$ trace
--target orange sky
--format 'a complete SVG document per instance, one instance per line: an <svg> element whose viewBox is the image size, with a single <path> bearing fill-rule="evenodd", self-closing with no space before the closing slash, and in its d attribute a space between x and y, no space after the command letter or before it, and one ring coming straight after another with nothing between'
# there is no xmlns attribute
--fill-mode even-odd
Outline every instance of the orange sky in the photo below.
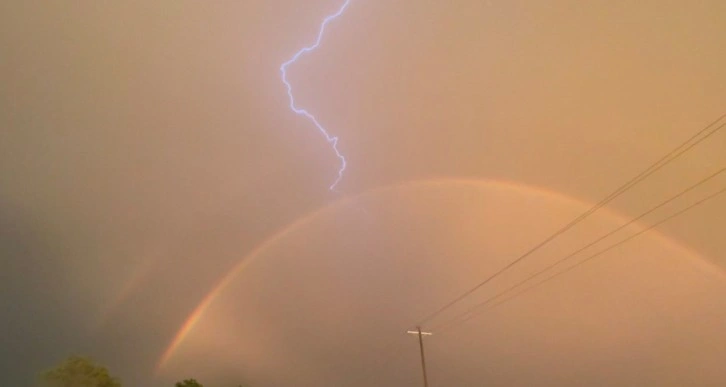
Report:
<svg viewBox="0 0 726 387"><path fill-rule="evenodd" d="M9 317L0 339L0 384L25 386L35 373L70 352L89 353L119 372L132 386L151 385L155 366L185 321L214 286L260 244L301 217L342 198L401 183L443 178L514 182L585 203L596 202L726 110L726 30L723 25L726 4L721 1L457 1L353 1L346 14L330 26L320 50L304 58L289 71L298 98L339 140L349 166L336 194L327 190L337 171L337 159L309 122L289 112L278 65L314 38L321 18L341 5L336 0L213 2L174 1L120 2L33 0L0 5L0 237L0 259L6 264L0 313ZM413 271L395 285L407 294L432 282L431 299L442 301L513 256L475 255L491 242L507 243L515 256L560 225L577 205L551 202L538 196L491 199L497 214L471 218L462 226L455 216L491 194L459 198L460 190L448 187L445 194L405 191L342 209L333 228L323 219L265 253L266 266L250 276L263 283L234 280L180 351L177 365L195 361L195 356L214 360L198 371L215 382L250 376L264 387L286 359L306 358L311 364L304 378L342 384L358 360L367 364L377 357L377 344L339 357L338 368L324 369L330 353L309 352L306 338L290 347L286 321L300 313L257 300L280 300L279 286L293 294L317 288L295 288L282 263L295 251L300 272L311 273L316 263L336 272L312 282L323 290L335 276L348 279L366 261L383 270L386 261L403 265L396 248L431 239L417 227L443 227L448 249L461 253L445 259L431 251L422 260L445 271ZM640 266L644 280L617 277L617 266L593 265L592 278L575 273L550 293L540 293L485 326L503 337L493 348L481 349L492 337L478 336L476 343L432 341L432 377L440 384L470 386L478 364L456 359L459 352L503 367L492 378L511 381L512 370L527 368L533 381L544 374L562 382L562 374L550 374L545 368L560 357L581 359L574 384L602 378L595 364L617 367L627 362L620 381L636 380L635 370L679 369L665 354L684 353L683 365L698 361L697 353L718 354L719 332L710 342L698 334L719 325L719 281L705 291L693 283L710 276L681 278L676 269L692 270L690 250L706 263L726 268L723 228L726 202L719 198L662 227L663 236L685 250L651 239L613 256L640 257L652 248L680 262L664 266L648 260ZM623 217L633 216L726 165L726 134L721 131L608 207ZM583 337L608 331L596 318L635 311L643 323L662 315L670 316L646 339L617 336L594 347L572 348ZM418 301L406 309L381 293L376 300L402 312L375 326L385 331L436 306ZM527 336L526 318L536 318L565 340L556 355L542 352L552 343ZM343 295L301 316L375 312L375 307L348 310ZM605 291L621 282L624 290L653 286L637 300ZM252 329L261 325L278 335L252 337L226 330L237 325ZM478 233L485 223L494 231L522 229L491 241ZM517 331L534 341L531 352L518 353ZM722 178L684 199L693 200L724 185ZM345 342L333 335L318 338L327 351ZM541 317L536 296L558 311ZM396 208L411 208L410 213L396 215L400 228L387 223ZM415 363L399 374L418 384ZM554 321L567 320L573 336L564 336ZM236 352L217 343L236 344L249 361L233 357ZM383 366L380 376L408 384ZM699 375L723 380L705 364ZM522 207L539 210L539 217L517 211ZM563 252L573 246L554 244L553 252ZM601 357L587 357L582 351L595 349ZM335 259L350 263L350 268L334 266ZM583 243L598 234L580 234ZM596 218L604 226L613 219Z"/></svg>

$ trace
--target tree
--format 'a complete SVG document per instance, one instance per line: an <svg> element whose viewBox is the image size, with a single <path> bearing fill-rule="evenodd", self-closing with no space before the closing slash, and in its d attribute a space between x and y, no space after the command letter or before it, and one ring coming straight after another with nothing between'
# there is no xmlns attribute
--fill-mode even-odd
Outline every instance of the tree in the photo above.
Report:
<svg viewBox="0 0 726 387"><path fill-rule="evenodd" d="M177 382L174 387L203 387L203 385L195 380L196 379L188 379L181 382Z"/></svg>
<svg viewBox="0 0 726 387"><path fill-rule="evenodd" d="M103 366L97 364L88 358L77 356L71 356L56 367L45 372L41 376L41 380L44 386L57 387L121 387L120 381L116 378L111 376L108 370Z"/></svg>

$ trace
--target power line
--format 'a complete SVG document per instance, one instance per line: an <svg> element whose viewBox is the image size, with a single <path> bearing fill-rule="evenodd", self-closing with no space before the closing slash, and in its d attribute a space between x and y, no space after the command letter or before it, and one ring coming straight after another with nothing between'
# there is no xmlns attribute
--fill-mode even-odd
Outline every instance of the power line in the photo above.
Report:
<svg viewBox="0 0 726 387"><path fill-rule="evenodd" d="M725 172L726 168L722 168L673 196L628 221L589 243L551 264L533 274L512 286L496 294L488 299L473 306L457 316L449 323L437 326L437 329L454 323L459 319L473 313L478 309L488 304L493 300L521 286L531 280L550 270L573 257L624 229L657 210L681 197Z"/></svg>
<svg viewBox="0 0 726 387"><path fill-rule="evenodd" d="M715 128L710 129L723 119L726 115L724 114L693 135L643 171L609 195L603 200L559 230L555 234L526 253L514 262L480 284L475 288L460 297L426 318L423 322L428 321L455 304L509 268L572 227L603 206L679 157L726 126L726 122ZM560 273L556 274L490 306L490 309L500 305L529 291L560 275L570 271L581 264L602 254L648 231L725 192L726 188L656 223L636 234L605 249ZM574 255L597 243L658 208L679 197L701 184L726 170L725 168L709 176L664 202L605 236L570 255ZM390 342L385 351L387 360L396 357L405 348L400 345L396 346ZM460 322L455 321L433 328L440 331L443 327L446 331L456 325L465 323L478 315L473 315ZM490 303L522 284L521 283L504 291L485 301L486 303ZM693 143L688 145L692 141L705 133L705 135ZM379 363L386 363L386 360ZM524 282L532 278L527 278ZM394 352L393 347L397 347Z"/></svg>
<svg viewBox="0 0 726 387"><path fill-rule="evenodd" d="M492 304L493 302L537 276L557 265L571 256L569 256L544 269L513 286L496 294L472 308L467 312L460 315L450 322L439 326L438 331L448 330L454 327L462 324L478 316L485 311L509 301L559 276L569 272L583 264L637 237L665 223L722 194L726 193L726 186L718 191L670 215L634 234L613 244L606 248L596 253L589 256L573 265L538 282L507 298L505 298L496 303ZM654 208L654 209L661 206L675 198L674 197ZM677 196L679 196L693 188L692 187ZM722 173L726 168L717 172ZM490 308L483 308L488 305Z"/></svg>
<svg viewBox="0 0 726 387"><path fill-rule="evenodd" d="M570 229L596 211L628 190L708 138L724 127L726 123L720 125L714 128L713 127L724 118L726 113L700 130L636 176L618 188L613 192L582 214L558 230L541 242L484 280L432 313L428 315L415 325L422 326L443 312L478 290L482 287L556 238ZM705 133L702 137L698 137Z"/></svg>
<svg viewBox="0 0 726 387"><path fill-rule="evenodd" d="M595 245L657 210L679 198L687 193L711 180L721 174L726 172L726 168L723 168L708 176L675 195L648 210L590 243L582 247L568 255L553 263L514 285L498 293L486 300L477 304L453 319L452 322L438 326L438 328L454 324L459 319L473 313L478 309L489 304L490 302L515 289L544 273L559 265L565 261L575 256L581 252Z"/></svg>

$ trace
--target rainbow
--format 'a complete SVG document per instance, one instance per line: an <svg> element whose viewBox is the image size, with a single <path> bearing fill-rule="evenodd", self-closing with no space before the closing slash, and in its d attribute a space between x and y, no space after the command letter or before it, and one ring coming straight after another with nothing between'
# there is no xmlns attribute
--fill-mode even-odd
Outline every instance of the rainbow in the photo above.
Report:
<svg viewBox="0 0 726 387"><path fill-rule="evenodd" d="M496 180L438 178L426 180L417 180L375 188L358 194L344 197L332 203L315 210L297 219L266 239L241 259L206 295L184 322L160 358L155 369L156 374L162 371L177 350L217 298L232 281L259 258L269 248L277 243L288 235L306 225L321 215L331 212L364 198L405 188L456 185L476 186L489 189L512 190L569 202L588 208L593 204L563 194L559 192L539 187L535 187L508 181ZM652 235L674 248L683 251L685 255L695 257L705 270L724 274L722 268L703 259L697 254L687 249L659 233L654 231ZM604 208L607 213L625 222L630 219L611 210Z"/></svg>

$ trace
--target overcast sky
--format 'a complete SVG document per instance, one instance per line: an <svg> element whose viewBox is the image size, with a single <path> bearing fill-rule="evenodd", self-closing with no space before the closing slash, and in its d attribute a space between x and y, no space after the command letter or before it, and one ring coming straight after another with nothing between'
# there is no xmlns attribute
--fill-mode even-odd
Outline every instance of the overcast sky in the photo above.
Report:
<svg viewBox="0 0 726 387"><path fill-rule="evenodd" d="M93 356L132 386L172 385L178 379L195 376L213 387L248 381L253 386L419 386L420 374L416 339L405 334L416 322L516 258L726 111L726 3L722 1L352 1L345 13L329 25L320 48L288 68L296 99L336 136L349 164L336 193L328 190L339 169L337 157L310 121L290 111L278 66L316 38L322 18L338 10L341 0L153 1L8 1L0 5L0 319L0 385L29 386L38 372L74 352ZM659 228L485 314L426 340L432 385L712 385L726 382L721 360L726 356L726 241L723 237L726 197L717 197ZM726 165L726 130L718 132L550 245L431 323L431 328L576 249ZM724 173L609 241L615 241L725 186Z"/></svg>

